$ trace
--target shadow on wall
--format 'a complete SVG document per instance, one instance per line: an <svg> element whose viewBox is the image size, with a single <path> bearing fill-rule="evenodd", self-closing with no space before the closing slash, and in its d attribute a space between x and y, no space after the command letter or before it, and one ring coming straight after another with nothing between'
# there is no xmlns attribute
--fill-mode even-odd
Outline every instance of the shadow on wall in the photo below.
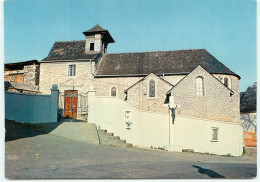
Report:
<svg viewBox="0 0 260 182"><path fill-rule="evenodd" d="M32 137L49 133L60 125L61 123L58 122L54 123L43 123L33 124L17 123L17 122L5 119L5 131L6 129L5 137L5 141L10 141L19 139L24 138Z"/></svg>
<svg viewBox="0 0 260 182"><path fill-rule="evenodd" d="M225 176L221 175L220 174L215 172L215 171L208 169L206 169L196 165L191 165L195 168L197 168L199 173L208 175L209 177L214 178L227 178Z"/></svg>

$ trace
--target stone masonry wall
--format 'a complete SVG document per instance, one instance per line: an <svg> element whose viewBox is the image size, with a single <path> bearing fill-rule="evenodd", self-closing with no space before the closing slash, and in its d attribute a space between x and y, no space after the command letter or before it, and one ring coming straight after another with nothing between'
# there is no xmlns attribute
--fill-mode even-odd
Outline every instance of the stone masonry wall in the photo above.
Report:
<svg viewBox="0 0 260 182"><path fill-rule="evenodd" d="M38 65L26 65L28 66L24 66L24 84L40 85L39 84L39 72L40 66Z"/></svg>
<svg viewBox="0 0 260 182"><path fill-rule="evenodd" d="M172 85L176 85L179 81L185 77L187 75L173 75L169 76L163 76L165 77L162 76L160 77L167 81L171 83Z"/></svg>
<svg viewBox="0 0 260 182"><path fill-rule="evenodd" d="M39 86L40 86L40 91L44 94L48 94L50 93L50 89L49 89L53 84L57 84L61 90L60 91L68 90L72 90L73 89L73 85L78 88L78 87L83 85L84 84L88 84L91 79L92 81L93 77L91 71L90 63L88 62L72 62L74 63L68 62L58 62L54 63L41 63ZM71 64L76 65L76 76L69 77L68 75L69 71L69 65L73 65ZM66 83L70 81L74 81L75 82L70 85L69 83Z"/></svg>
<svg viewBox="0 0 260 182"><path fill-rule="evenodd" d="M180 105L180 108L177 108L176 114L187 116L227 121L239 121L239 103L238 78L234 76L230 76L231 82L231 89L234 91L234 95L230 97L230 93L228 89L223 86L220 82L202 68L195 70L179 83L172 91L176 104ZM92 85L95 87L97 97L98 96L110 96L112 86L117 88L117 97L123 100L127 97L124 91L144 77L124 77L94 78L91 72L91 66L90 62L78 62L74 61L73 63L69 62L41 63L40 76L40 92L43 94L50 94L50 89L53 84L57 84L62 94L66 90L77 90L81 94L86 94ZM165 113L168 113L168 106L164 102L166 98L166 93L171 89L170 85L164 82L155 75L151 74L143 81L128 90L128 95L127 102L137 108L142 110ZM205 96L201 97L195 97L195 77L198 75L202 75L205 79ZM157 97L152 99L147 97L147 81L152 78L157 82ZM164 76L164 79L175 85L184 77L183 75L179 76ZM76 64L76 77L68 77L68 66L71 64ZM92 62L92 71L94 71L94 62Z"/></svg>
<svg viewBox="0 0 260 182"><path fill-rule="evenodd" d="M94 86L97 91L96 96L110 96L110 91L113 86L117 88L118 97L121 99L125 99L125 95L124 90L132 85L143 77L124 77L102 78L94 78L91 72L91 66L90 62L75 62L71 63L62 62L58 62L56 63L41 63L40 78L40 91L44 94L49 94L50 92L49 88L52 84L56 84L59 86L60 92L64 92L64 90L72 90L74 85L74 90L78 90L82 93L86 93L90 88L90 86ZM68 77L68 66L71 64L76 64L76 76L72 77ZM94 64L92 61L92 70L94 70Z"/></svg>
<svg viewBox="0 0 260 182"><path fill-rule="evenodd" d="M96 35L86 36L85 52L89 54L96 53L98 53L102 51L102 35L100 34L94 34ZM94 50L90 51L90 43L94 43Z"/></svg>
<svg viewBox="0 0 260 182"><path fill-rule="evenodd" d="M10 72L6 71L4 77L4 81L13 82L19 83L23 83L24 79L24 73L12 74L12 72Z"/></svg>
<svg viewBox="0 0 260 182"><path fill-rule="evenodd" d="M128 90L127 98L127 102L132 105L138 109L146 111L150 111L164 113L168 114L168 108L167 104L164 104L166 98L166 94L172 87L172 86L158 78L155 74L151 74L142 81L137 84ZM149 88L148 84L151 79L155 81L155 97L149 97Z"/></svg>
<svg viewBox="0 0 260 182"><path fill-rule="evenodd" d="M232 90L234 91L234 95L230 96L230 91L221 83L201 67L199 66L192 72L188 75L173 89L171 93L174 97L174 101L178 106L175 114L182 116L186 116L216 120L225 121L239 122L239 99L238 82L238 78L234 76L229 76L232 80ZM195 79L199 76L203 77L204 89L204 96L196 96Z"/></svg>

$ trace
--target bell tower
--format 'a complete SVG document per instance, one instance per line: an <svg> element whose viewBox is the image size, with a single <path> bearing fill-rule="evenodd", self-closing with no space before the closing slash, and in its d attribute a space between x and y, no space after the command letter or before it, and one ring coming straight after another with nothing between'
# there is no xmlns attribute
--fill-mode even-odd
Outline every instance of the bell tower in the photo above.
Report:
<svg viewBox="0 0 260 182"><path fill-rule="evenodd" d="M102 53L102 54L107 52L107 47L109 43L113 43L115 42L108 30L103 29L101 26L97 25L91 29L84 32L82 33L86 36L85 49L85 53L90 54Z"/></svg>

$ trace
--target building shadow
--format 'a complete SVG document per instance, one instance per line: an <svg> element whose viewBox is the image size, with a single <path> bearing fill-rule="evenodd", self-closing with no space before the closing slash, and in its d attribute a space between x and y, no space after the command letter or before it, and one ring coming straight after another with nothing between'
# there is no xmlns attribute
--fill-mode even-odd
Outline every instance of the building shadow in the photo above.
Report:
<svg viewBox="0 0 260 182"><path fill-rule="evenodd" d="M61 124L60 122L52 123L31 124L29 124L19 123L12 120L9 120L5 119L5 142L10 141L16 140L18 139L32 137L49 133L56 128Z"/></svg>
<svg viewBox="0 0 260 182"><path fill-rule="evenodd" d="M212 170L203 168L199 166L195 165L191 165L195 168L197 168L199 173L208 175L209 177L214 178L227 178L225 176L221 175L218 173Z"/></svg>

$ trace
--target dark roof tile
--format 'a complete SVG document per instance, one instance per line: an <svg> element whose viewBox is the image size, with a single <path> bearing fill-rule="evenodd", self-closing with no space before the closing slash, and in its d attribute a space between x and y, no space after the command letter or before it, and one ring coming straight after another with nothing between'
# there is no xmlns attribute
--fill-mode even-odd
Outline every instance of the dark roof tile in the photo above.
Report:
<svg viewBox="0 0 260 182"><path fill-rule="evenodd" d="M90 29L91 30L84 31L87 32L95 32L108 31L104 29L99 25L96 25L96 26Z"/></svg>
<svg viewBox="0 0 260 182"><path fill-rule="evenodd" d="M94 59L99 55L97 54L86 54L85 51L85 40L80 40L78 41L61 41L55 42L48 56L44 59L41 61L49 61L66 60L85 59Z"/></svg>
<svg viewBox="0 0 260 182"><path fill-rule="evenodd" d="M204 49L192 49L190 50L162 51L154 52L127 53L108 54L104 54L101 61L97 71L95 75L131 75L136 74L136 75L153 73L158 74L172 73L175 74L187 74L191 72L194 68L200 65L212 74L223 74L234 75L240 78L238 75L233 72L220 62L213 56Z"/></svg>

